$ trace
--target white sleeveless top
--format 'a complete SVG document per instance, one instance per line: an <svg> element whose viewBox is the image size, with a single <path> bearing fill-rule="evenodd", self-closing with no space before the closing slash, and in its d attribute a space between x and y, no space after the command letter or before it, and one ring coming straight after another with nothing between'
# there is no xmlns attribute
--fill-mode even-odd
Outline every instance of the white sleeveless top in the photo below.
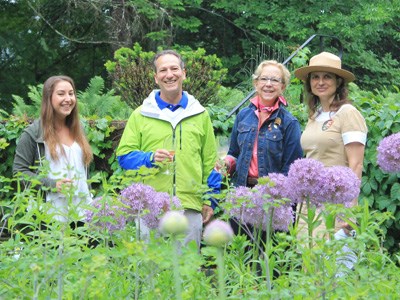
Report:
<svg viewBox="0 0 400 300"><path fill-rule="evenodd" d="M47 145L45 143L45 156L49 163L49 172L48 177L55 180L66 179L64 178L71 179L73 187L71 189L71 193L66 193L66 194L55 192L48 192L46 196L46 201L52 205L48 212L53 215L53 219L63 222L70 222L80 220L82 220L84 216L85 206L90 205L92 201L92 197L89 190L87 182L87 171L83 161L83 155L82 150L78 143L74 142L71 146L62 145L66 154L63 155L58 147L57 152L60 160L56 161L52 159Z"/></svg>

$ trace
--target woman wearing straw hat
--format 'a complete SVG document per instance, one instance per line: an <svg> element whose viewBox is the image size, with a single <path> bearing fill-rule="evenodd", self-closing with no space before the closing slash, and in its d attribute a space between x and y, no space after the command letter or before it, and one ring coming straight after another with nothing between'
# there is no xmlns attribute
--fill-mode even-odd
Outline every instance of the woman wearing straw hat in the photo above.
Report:
<svg viewBox="0 0 400 300"><path fill-rule="evenodd" d="M294 73L296 77L304 81L305 91L305 101L308 108L309 119L301 138L301 144L304 152L307 158L315 159L323 163L326 167L337 165L350 167L360 179L362 174L364 151L367 133L367 129L365 121L363 117L355 107L351 105L348 97L348 83L355 80L355 76L349 71L342 69L341 60L338 56L328 52L323 52L310 59L309 66L297 69ZM348 233L349 227L342 223L337 226L346 228L341 233ZM323 225L316 229L315 235L322 231L325 226ZM357 199L353 199L352 206L357 205Z"/></svg>

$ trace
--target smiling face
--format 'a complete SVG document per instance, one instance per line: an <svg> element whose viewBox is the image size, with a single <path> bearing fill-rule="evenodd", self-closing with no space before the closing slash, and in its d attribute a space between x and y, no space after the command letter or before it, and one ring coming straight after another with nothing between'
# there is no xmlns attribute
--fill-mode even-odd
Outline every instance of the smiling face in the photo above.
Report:
<svg viewBox="0 0 400 300"><path fill-rule="evenodd" d="M68 115L70 115L76 104L76 99L75 92L71 84L67 81L59 81L54 85L54 89L51 95L51 102L54 112L55 118L64 120Z"/></svg>
<svg viewBox="0 0 400 300"><path fill-rule="evenodd" d="M172 104L178 104L182 96L182 88L183 82L186 77L186 73L184 69L182 69L180 59L174 55L170 54L166 54L161 56L155 61L156 71L154 78L160 89L160 95L163 100Z"/></svg>
<svg viewBox="0 0 400 300"><path fill-rule="evenodd" d="M257 79L254 80L254 85L257 93L263 105L271 106L276 100L279 96L281 96L285 88L285 84L281 82L283 82L283 76L282 72L278 66L272 65L267 65L263 67L261 72Z"/></svg>
<svg viewBox="0 0 400 300"><path fill-rule="evenodd" d="M324 109L326 105L328 105L332 102L335 95L337 89L340 84L341 78L337 78L334 73L326 72L312 72L310 75L310 82L311 92L316 96L318 96Z"/></svg>

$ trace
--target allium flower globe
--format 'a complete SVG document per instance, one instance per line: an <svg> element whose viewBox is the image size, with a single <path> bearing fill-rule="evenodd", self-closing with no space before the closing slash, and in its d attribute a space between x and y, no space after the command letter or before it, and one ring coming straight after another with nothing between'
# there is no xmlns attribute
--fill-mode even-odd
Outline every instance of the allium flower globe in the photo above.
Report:
<svg viewBox="0 0 400 300"><path fill-rule="evenodd" d="M144 224L151 229L157 228L159 224L159 220L161 213L171 210L171 199L169 193L155 191L152 187L139 183L135 183L121 191L121 200L126 206L127 213L133 217L139 217L143 220ZM172 207L180 210L181 206L179 199L177 197L173 197L172 202Z"/></svg>
<svg viewBox="0 0 400 300"><path fill-rule="evenodd" d="M203 236L204 241L207 245L217 247L223 247L230 242L233 238L234 233L230 225L227 223L223 221L219 220L215 220L211 222L205 227L205 228Z"/></svg>
<svg viewBox="0 0 400 300"><path fill-rule="evenodd" d="M258 189L258 192L263 199L264 206L266 202L275 203L275 205L271 205L265 219L265 221L262 225L263 229L265 230L269 223L270 215L272 215L272 226L274 230L284 231L288 231L289 226L294 220L294 215L292 206L292 202L288 199L289 193L288 194L289 188L287 185L287 177L282 174L276 173L271 173L267 176L269 179L269 183L261 185L260 184L253 188ZM287 201L283 203L283 199L287 199ZM265 212L265 206L264 209Z"/></svg>
<svg viewBox="0 0 400 300"><path fill-rule="evenodd" d="M321 189L321 175L324 170L324 165L320 162L316 160L312 159L305 158L303 159L298 159L293 162L289 168L287 184L290 199L297 203L300 203L309 199L310 202L317 206L318 206L324 201L325 197L324 193Z"/></svg>
<svg viewBox="0 0 400 300"><path fill-rule="evenodd" d="M168 211L161 217L159 225L159 229L161 233L166 234L176 235L185 233L188 229L188 220L186 216L184 215L182 211Z"/></svg>
<svg viewBox="0 0 400 300"><path fill-rule="evenodd" d="M288 188L289 198L294 199L296 202L309 200L310 204L318 207L327 202L331 203L342 204L349 206L352 200L358 197L360 189L360 181L356 175L349 167L341 166L324 167L323 164L313 159L299 159L294 162L289 169L288 178Z"/></svg>
<svg viewBox="0 0 400 300"><path fill-rule="evenodd" d="M262 224L266 217L264 211L262 207L262 200L259 196L255 189L253 190L247 187L239 186L228 193L226 198L226 202L230 204L226 208L230 216L237 218L240 222L255 225L259 223Z"/></svg>
<svg viewBox="0 0 400 300"><path fill-rule="evenodd" d="M293 210L290 203L282 203L282 199L287 197L286 177L283 174L271 173L269 176L269 183L265 184L258 184L252 189L245 187L238 187L229 193L228 193L226 201L230 204L226 209L231 216L236 218L242 223L249 224L255 227L264 229L265 231L270 222L271 213L273 215L272 224L273 230L287 231L293 220Z"/></svg>
<svg viewBox="0 0 400 300"><path fill-rule="evenodd" d="M352 201L359 196L360 189L360 185L361 181L356 175L349 167L339 166L332 166L324 169L323 180L323 186L320 188L324 191L326 202L339 204L343 204L349 207Z"/></svg>
<svg viewBox="0 0 400 300"><path fill-rule="evenodd" d="M382 170L388 173L393 173L400 172L400 132L395 134L390 135L381 140L379 144L377 149L378 153L377 158L377 162Z"/></svg>
<svg viewBox="0 0 400 300"><path fill-rule="evenodd" d="M96 210L87 210L85 219L87 223L92 224L98 227L106 229L111 232L124 229L127 221L123 209L122 204L110 198L97 197L93 199L92 205Z"/></svg>

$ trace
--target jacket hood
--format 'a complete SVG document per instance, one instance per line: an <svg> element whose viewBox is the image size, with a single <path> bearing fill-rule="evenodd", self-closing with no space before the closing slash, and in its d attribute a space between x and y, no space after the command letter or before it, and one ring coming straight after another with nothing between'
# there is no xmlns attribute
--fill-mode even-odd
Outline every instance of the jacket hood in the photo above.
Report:
<svg viewBox="0 0 400 300"><path fill-rule="evenodd" d="M41 121L40 119L37 119L33 121L32 124L27 127L24 131L28 134L38 143L44 143L43 137L43 133Z"/></svg>
<svg viewBox="0 0 400 300"><path fill-rule="evenodd" d="M140 113L145 116L170 122L174 129L180 121L188 117L199 114L205 111L205 109L200 103L200 102L191 95L185 91L184 92L188 98L188 106L184 109L180 108L173 112L168 109L161 110L158 106L155 97L156 93L160 90L153 90L150 94L144 101L140 109Z"/></svg>

